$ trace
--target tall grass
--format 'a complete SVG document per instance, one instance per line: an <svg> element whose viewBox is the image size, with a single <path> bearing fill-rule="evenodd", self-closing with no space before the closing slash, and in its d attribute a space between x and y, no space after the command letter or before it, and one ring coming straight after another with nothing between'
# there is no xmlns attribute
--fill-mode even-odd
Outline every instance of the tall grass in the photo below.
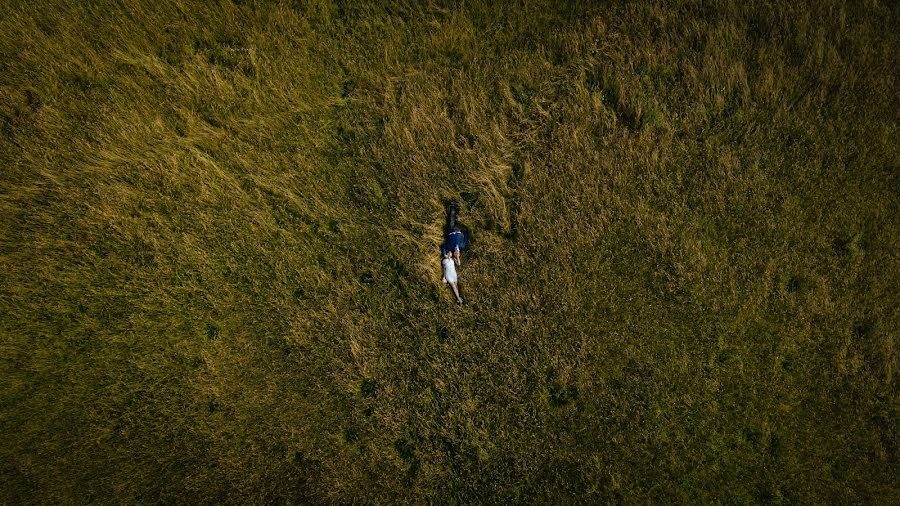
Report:
<svg viewBox="0 0 900 506"><path fill-rule="evenodd" d="M0 500L7 503L108 502L709 502L894 502L898 500L897 336L898 276L897 7L889 2L758 2L516 3L146 2L10 2L0 20L0 357ZM459 273L467 305L457 309L441 283L437 254L446 199L459 198L474 240Z"/></svg>

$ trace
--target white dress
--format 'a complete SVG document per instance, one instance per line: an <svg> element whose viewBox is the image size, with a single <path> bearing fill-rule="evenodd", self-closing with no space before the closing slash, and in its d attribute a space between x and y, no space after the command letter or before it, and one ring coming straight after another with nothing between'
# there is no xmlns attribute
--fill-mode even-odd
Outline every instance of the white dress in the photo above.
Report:
<svg viewBox="0 0 900 506"><path fill-rule="evenodd" d="M444 279L448 282L452 283L456 283L458 280L454 262L453 259L444 258L442 261L443 269L443 273Z"/></svg>

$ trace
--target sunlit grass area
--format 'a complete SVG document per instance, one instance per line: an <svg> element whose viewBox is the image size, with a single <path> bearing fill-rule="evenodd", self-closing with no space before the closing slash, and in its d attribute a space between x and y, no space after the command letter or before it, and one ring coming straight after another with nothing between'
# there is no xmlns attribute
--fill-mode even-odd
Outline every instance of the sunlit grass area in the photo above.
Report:
<svg viewBox="0 0 900 506"><path fill-rule="evenodd" d="M900 326L900 152L897 127L898 5L884 1L473 2L6 1L0 22L0 503L583 503L898 503L897 339ZM462 307L441 282L439 248L449 199L457 199L472 241L459 269Z"/></svg>

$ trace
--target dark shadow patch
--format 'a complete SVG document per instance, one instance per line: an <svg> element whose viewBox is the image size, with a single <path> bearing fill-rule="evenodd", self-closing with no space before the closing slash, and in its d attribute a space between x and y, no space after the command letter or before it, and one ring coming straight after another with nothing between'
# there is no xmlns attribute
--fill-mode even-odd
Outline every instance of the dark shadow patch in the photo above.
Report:
<svg viewBox="0 0 900 506"><path fill-rule="evenodd" d="M584 82L586 89L593 94L599 92L603 104L613 110L620 122L623 120L621 112L622 108L618 91L613 87L611 81L603 68L596 67L586 71Z"/></svg>
<svg viewBox="0 0 900 506"><path fill-rule="evenodd" d="M642 380L647 380L650 376L650 372L648 367L644 364L634 359L629 359L625 366L623 368L623 373L626 378L634 378Z"/></svg>
<svg viewBox="0 0 900 506"><path fill-rule="evenodd" d="M375 380L367 378L362 381L360 387L360 391L361 395L365 398L372 398L376 396L377 392L377 383Z"/></svg>
<svg viewBox="0 0 900 506"><path fill-rule="evenodd" d="M651 70L650 64L646 61L642 61L634 67L634 71L636 75L640 76L649 74Z"/></svg>
<svg viewBox="0 0 900 506"><path fill-rule="evenodd" d="M209 340L214 340L218 338L219 334L219 330L217 326L211 324L207 324L206 329L206 335Z"/></svg>
<svg viewBox="0 0 900 506"><path fill-rule="evenodd" d="M852 330L854 339L858 340L863 339L871 335L875 327L874 321L869 319L866 319L855 322Z"/></svg>
<svg viewBox="0 0 900 506"><path fill-rule="evenodd" d="M224 124L215 114L217 114L212 111L204 108L197 111L200 118L211 126L215 128L223 128Z"/></svg>
<svg viewBox="0 0 900 506"><path fill-rule="evenodd" d="M375 279L374 275L371 271L367 271L362 273L359 277L359 281L364 285L369 286L373 286L375 283Z"/></svg>
<svg viewBox="0 0 900 506"><path fill-rule="evenodd" d="M636 131L640 129L642 125L641 118L631 108L626 106L623 99L615 88L608 86L603 86L601 94L603 103L612 109L620 123L631 131Z"/></svg>
<svg viewBox="0 0 900 506"><path fill-rule="evenodd" d="M521 225L520 214L521 206L518 198L514 196L511 198L505 198L509 219L509 229L503 234L507 239L514 242L518 240Z"/></svg>
<svg viewBox="0 0 900 506"><path fill-rule="evenodd" d="M183 138L187 136L189 132L187 123L181 115L175 113L167 115L168 122L172 128L178 136Z"/></svg>
<svg viewBox="0 0 900 506"><path fill-rule="evenodd" d="M618 392L622 390L625 386L625 384L621 378L612 378L608 380L608 388L613 392Z"/></svg>
<svg viewBox="0 0 900 506"><path fill-rule="evenodd" d="M432 285L428 291L427 295L427 299L432 303L437 303L441 302L441 293L440 289L436 286Z"/></svg>
<svg viewBox="0 0 900 506"><path fill-rule="evenodd" d="M289 454L289 450L287 445L282 441L274 441L269 445L269 449L273 452L271 453L280 457L287 457Z"/></svg>
<svg viewBox="0 0 900 506"><path fill-rule="evenodd" d="M472 134L468 132L463 132L456 137L455 141L455 145L458 149L463 150L470 150L474 149L477 143L477 138Z"/></svg>
<svg viewBox="0 0 900 506"><path fill-rule="evenodd" d="M835 238L831 244L833 253L839 257L855 256L863 253L868 248L868 242L865 235L861 232L858 232L849 236L843 236Z"/></svg>
<svg viewBox="0 0 900 506"><path fill-rule="evenodd" d="M434 387L430 387L429 390L431 394L432 398L432 404L436 412L442 417L446 414L446 404L440 391Z"/></svg>
<svg viewBox="0 0 900 506"><path fill-rule="evenodd" d="M97 343L87 336L80 336L78 337L69 338L67 342L73 349L80 351L86 351L92 346ZM61 335L62 331L60 329L56 331Z"/></svg>
<svg viewBox="0 0 900 506"><path fill-rule="evenodd" d="M7 112L0 113L0 122L2 122L2 131L7 135L12 135L13 131L20 126L23 126L31 121L36 111L42 107L42 102L33 90L29 89L22 94L16 95L10 99L12 106Z"/></svg>
<svg viewBox="0 0 900 506"><path fill-rule="evenodd" d="M345 98L349 97L356 88L356 84L354 80L350 79L343 80L341 87L341 98Z"/></svg>
<svg viewBox="0 0 900 506"><path fill-rule="evenodd" d="M386 262L391 271L394 275L393 280L397 286L401 286L403 280L409 278L409 272L407 268L407 264L396 257L392 256Z"/></svg>
<svg viewBox="0 0 900 506"><path fill-rule="evenodd" d="M400 438L395 441L394 446L396 452L403 460L408 461L412 461L415 453L415 443L409 437L403 437L405 438Z"/></svg>
<svg viewBox="0 0 900 506"><path fill-rule="evenodd" d="M294 299L299 301L305 297L305 292L303 288L299 287L298 287L293 290L292 295Z"/></svg>
<svg viewBox="0 0 900 506"><path fill-rule="evenodd" d="M414 459L411 463L404 477L403 482L404 486L410 487L414 484L420 468L420 463L419 459Z"/></svg>
<svg viewBox="0 0 900 506"><path fill-rule="evenodd" d="M216 399L215 398L208 400L207 409L208 413L213 413L218 410L219 405Z"/></svg>
<svg viewBox="0 0 900 506"><path fill-rule="evenodd" d="M515 188L522 181L525 176L525 169L523 164L519 162L514 162L511 167L511 176L508 181L509 187Z"/></svg>
<svg viewBox="0 0 900 506"><path fill-rule="evenodd" d="M170 26L163 29L164 38L162 42L158 47L157 54L161 60L172 66L178 66L190 58L193 53L194 45L187 43L188 36L185 32L174 27Z"/></svg>
<svg viewBox="0 0 900 506"><path fill-rule="evenodd" d="M790 357L785 357L781 362L781 367L784 372L788 373L792 373L795 369L795 365L793 361Z"/></svg>
<svg viewBox="0 0 900 506"><path fill-rule="evenodd" d="M750 14L747 20L745 29L748 38L756 42L768 43L772 37L772 30L773 30L766 17L760 14Z"/></svg>
<svg viewBox="0 0 900 506"><path fill-rule="evenodd" d="M54 23L54 20L47 17L36 17L35 22L37 27L44 35L50 39L55 39L59 35L60 31L58 23Z"/></svg>
<svg viewBox="0 0 900 506"><path fill-rule="evenodd" d="M86 95L101 89L106 84L102 78L90 71L85 72L71 71L64 74L62 78L64 85L74 90L81 95Z"/></svg>
<svg viewBox="0 0 900 506"><path fill-rule="evenodd" d="M758 450L761 446L762 440L762 433L756 430L752 429L747 429L744 434L744 438L751 447Z"/></svg>
<svg viewBox="0 0 900 506"><path fill-rule="evenodd" d="M578 390L576 386L570 385L565 386L558 383L559 382L554 382L549 389L549 397L548 402L553 407L561 407L569 404L578 398Z"/></svg>
<svg viewBox="0 0 900 506"><path fill-rule="evenodd" d="M439 341L444 342L449 341L451 337L451 336L450 332L448 328L444 326L439 327L439 328L437 333Z"/></svg>
<svg viewBox="0 0 900 506"><path fill-rule="evenodd" d="M350 426L345 428L343 433L344 441L351 444L355 442L359 439L359 431L355 426Z"/></svg>
<svg viewBox="0 0 900 506"><path fill-rule="evenodd" d="M771 504L775 501L776 497L771 487L767 484L758 485L754 491L754 497L757 503L764 504Z"/></svg>
<svg viewBox="0 0 900 506"><path fill-rule="evenodd" d="M796 293L800 291L804 288L806 284L805 280L799 276L791 276L788 280L785 286L786 291L789 293Z"/></svg>
<svg viewBox="0 0 900 506"><path fill-rule="evenodd" d="M768 448L768 453L770 457L774 460L780 460L783 453L782 443L777 433L771 433L769 437Z"/></svg>
<svg viewBox="0 0 900 506"><path fill-rule="evenodd" d="M548 390L548 403L553 407L562 407L574 401L578 398L578 390L576 386L572 385L563 385L557 378L557 373L555 369L551 367L546 374L546 379L550 384Z"/></svg>
<svg viewBox="0 0 900 506"><path fill-rule="evenodd" d="M474 209L477 208L479 201L478 192L473 192L465 191L460 193L460 196L466 207L470 209Z"/></svg>
<svg viewBox="0 0 900 506"><path fill-rule="evenodd" d="M25 91L26 103L30 112L35 112L43 106L43 102L34 90L29 89Z"/></svg>
<svg viewBox="0 0 900 506"><path fill-rule="evenodd" d="M850 249L851 239L845 238L837 238L832 241L832 249L835 255L842 257L847 256L851 251Z"/></svg>
<svg viewBox="0 0 900 506"><path fill-rule="evenodd" d="M336 219L331 219L329 220L328 221L328 229L333 233L337 234L341 233L341 230L340 221Z"/></svg>
<svg viewBox="0 0 900 506"><path fill-rule="evenodd" d="M731 351L727 350L722 350L716 355L715 362L716 365L721 366L727 365L731 359L731 355L732 355Z"/></svg>
<svg viewBox="0 0 900 506"><path fill-rule="evenodd" d="M809 138L804 130L797 128L786 128L782 136L783 145L788 148L801 148L806 147L809 143Z"/></svg>

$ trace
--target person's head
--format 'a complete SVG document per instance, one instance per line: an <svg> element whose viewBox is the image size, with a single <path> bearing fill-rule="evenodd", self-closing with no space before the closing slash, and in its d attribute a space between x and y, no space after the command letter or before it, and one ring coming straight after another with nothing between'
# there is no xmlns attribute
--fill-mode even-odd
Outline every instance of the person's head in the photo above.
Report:
<svg viewBox="0 0 900 506"><path fill-rule="evenodd" d="M444 258L452 258L453 254L453 251L448 249L444 251Z"/></svg>

